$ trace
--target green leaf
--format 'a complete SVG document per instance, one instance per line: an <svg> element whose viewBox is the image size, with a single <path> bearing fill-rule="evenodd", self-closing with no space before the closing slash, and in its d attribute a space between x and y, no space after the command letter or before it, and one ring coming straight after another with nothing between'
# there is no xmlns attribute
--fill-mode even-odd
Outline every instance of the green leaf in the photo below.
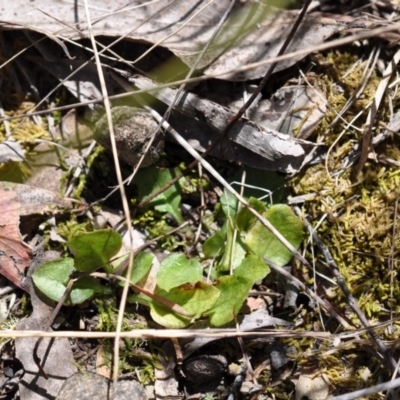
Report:
<svg viewBox="0 0 400 400"><path fill-rule="evenodd" d="M240 276L231 275L221 277L218 281L216 287L221 293L209 313L210 321L213 326L222 326L232 321L238 314L244 302L245 301L252 286L252 282Z"/></svg>
<svg viewBox="0 0 400 400"><path fill-rule="evenodd" d="M71 275L74 270L74 260L71 258L64 258L45 263L38 267L31 277L35 285L45 296L54 301L59 302L64 294ZM74 283L69 296L65 302L66 305L72 305L79 304L94 296L96 294L104 294L109 295L113 293L111 289L100 284L95 278L89 276L80 278Z"/></svg>
<svg viewBox="0 0 400 400"><path fill-rule="evenodd" d="M249 249L255 254L261 257L265 257L279 266L285 265L292 259L293 255L275 236L270 230L266 228L257 220L244 237L244 240ZM264 215L267 220L297 249L302 241L303 233L303 225L301 220L294 214L289 206L283 204L279 204L271 207Z"/></svg>
<svg viewBox="0 0 400 400"><path fill-rule="evenodd" d="M238 214L236 220L238 229L241 231L247 231L257 222L257 217L250 212L246 207L243 207ZM263 214L267 211L266 205L261 201L255 198L251 198L249 201L249 205L257 211L258 213Z"/></svg>
<svg viewBox="0 0 400 400"><path fill-rule="evenodd" d="M108 287L101 285L98 280L93 277L87 276L79 279L74 283L72 289L68 298L68 303L73 305L80 304L97 294L110 295L113 293L112 289Z"/></svg>
<svg viewBox="0 0 400 400"><path fill-rule="evenodd" d="M171 255L161 263L157 276L157 286L161 289L168 291L171 289L187 283L195 283L202 280L203 270L199 262L195 259L188 260L183 254L176 254Z"/></svg>
<svg viewBox="0 0 400 400"><path fill-rule="evenodd" d="M224 223L221 229L208 238L203 245L202 250L206 258L213 258L217 256L221 255L225 248L225 244L227 233L227 223Z"/></svg>
<svg viewBox="0 0 400 400"><path fill-rule="evenodd" d="M270 272L270 268L266 264L259 256L253 255L248 255L242 262L234 271L234 275L245 279L249 281L252 285L258 281L262 280Z"/></svg>
<svg viewBox="0 0 400 400"><path fill-rule="evenodd" d="M64 258L45 263L39 266L32 275L32 279L36 287L48 298L57 302L60 300L64 293L69 280L70 276L74 269L74 260L71 258Z"/></svg>
<svg viewBox="0 0 400 400"><path fill-rule="evenodd" d="M148 252L142 251L135 256L130 281L135 284L145 277L150 270L154 259L154 255ZM124 286L125 282L119 282L120 286Z"/></svg>
<svg viewBox="0 0 400 400"><path fill-rule="evenodd" d="M233 220L235 217L237 213L238 203L238 201L235 196L231 193L225 188L223 194L220 199L221 206L224 213L227 218L231 218Z"/></svg>
<svg viewBox="0 0 400 400"><path fill-rule="evenodd" d="M211 308L218 298L220 294L219 290L213 286L203 282L198 282L194 285L186 284L174 288L169 291L161 290L156 290L157 294L181 306L189 313L194 315L193 319L199 318L203 314ZM168 328L182 328L188 325L192 320L175 313L164 306L154 301L150 303L152 318L158 323Z"/></svg>
<svg viewBox="0 0 400 400"><path fill-rule="evenodd" d="M169 309L155 302L149 302L150 310L150 314L153 320L157 323L167 328L172 329L177 329L184 328L191 323L191 319L175 313Z"/></svg>
<svg viewBox="0 0 400 400"><path fill-rule="evenodd" d="M108 262L113 256L117 254L121 247L122 243L121 235L112 230L97 230L97 231L86 233L80 233L76 235L70 240L68 242L68 246L73 250L75 261L75 267L78 271L85 272L91 272L102 267L108 267Z"/></svg>
<svg viewBox="0 0 400 400"><path fill-rule="evenodd" d="M132 182L138 187L138 200L141 201L150 195L154 193L171 181L175 177L181 173L179 168L171 169L158 169L153 167L149 168L140 169ZM157 196L148 203L148 205L154 206L155 209L161 212L168 213L172 215L178 223L182 223L184 220L179 207L181 200L179 181L172 186Z"/></svg>
<svg viewBox="0 0 400 400"><path fill-rule="evenodd" d="M228 271L235 269L241 263L244 258L246 254L246 250L240 241L234 239L234 229L228 221L227 226L226 245L225 243L224 252L222 258L220 262L216 268L217 272L221 272Z"/></svg>
<svg viewBox="0 0 400 400"><path fill-rule="evenodd" d="M239 312L251 289L254 283L264 278L270 271L269 267L265 263L260 257L253 255L248 255L241 263L238 267L234 269L233 275L220 277L217 283L216 287L221 293L218 299L215 303L210 312L210 321L213 326L222 326L232 321Z"/></svg>

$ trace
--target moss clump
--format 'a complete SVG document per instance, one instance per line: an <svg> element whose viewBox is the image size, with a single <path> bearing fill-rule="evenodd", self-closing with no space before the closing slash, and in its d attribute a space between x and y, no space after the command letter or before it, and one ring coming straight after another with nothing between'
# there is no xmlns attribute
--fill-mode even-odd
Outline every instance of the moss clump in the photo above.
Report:
<svg viewBox="0 0 400 400"><path fill-rule="evenodd" d="M330 110L325 119L315 132L318 141L332 147L329 152L326 161L309 167L287 182L294 195L314 194L315 197L303 203L303 211L313 226L318 226L318 234L328 247L347 285L371 324L388 321L391 313L400 313L400 287L398 277L400 273L400 219L395 215L400 189L400 171L397 166L400 161L400 151L396 142L389 138L385 143L374 149L376 159L369 158L357 180L351 178L351 168L344 163L353 153L355 144L360 142L368 110L363 110L374 98L380 75L379 71L373 71L360 97L356 100L351 100L352 95L359 89L365 65L357 62L356 56L332 51L322 63L325 70L324 82ZM318 364L315 371L325 371L337 394L368 387L391 377L383 377L381 360L373 358L362 340L353 342L351 346L340 346L333 351L329 344L316 344L309 340L302 342L297 341L297 347L300 355L299 364L307 364L309 358L304 355L312 348L316 350L314 358ZM362 327L340 290L317 276L315 287L324 288L322 293L329 293L329 302L342 313L355 328ZM400 325L394 321L391 330L383 330L378 333L381 340L393 340L400 334ZM378 133L382 128L379 121L389 120L389 109L383 101L375 121L376 127L374 132ZM327 329L314 321L317 313L308 313L304 320L305 329ZM316 252L316 263L318 271L332 278L323 257ZM362 116L350 126L346 126L358 112ZM393 93L393 104L397 103L399 95ZM342 116L335 124L331 125L339 112ZM318 319L328 322L322 313ZM342 112L343 107L350 101L350 106ZM385 164L376 160L386 160ZM310 252L308 259L314 257ZM341 329L336 324L335 329Z"/></svg>

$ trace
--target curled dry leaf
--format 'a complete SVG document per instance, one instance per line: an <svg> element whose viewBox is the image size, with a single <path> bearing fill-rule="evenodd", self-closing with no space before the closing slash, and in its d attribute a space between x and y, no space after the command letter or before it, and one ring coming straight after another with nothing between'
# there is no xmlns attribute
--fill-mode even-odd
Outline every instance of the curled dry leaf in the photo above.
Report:
<svg viewBox="0 0 400 400"><path fill-rule="evenodd" d="M68 207L69 203L54 193L26 185L4 182L0 182L0 273L16 285L26 290L28 290L23 281L25 271L31 260L31 250L23 241L19 229L20 216L25 216L35 214L42 214L50 210L56 206L64 207Z"/></svg>
<svg viewBox="0 0 400 400"><path fill-rule="evenodd" d="M191 67L206 44L212 36L220 19L230 5L230 0L219 0L208 4L196 0L178 1L160 0L149 5L127 3L121 0L111 2L100 0L90 10L94 34L115 37L125 36L129 39L165 47ZM205 74L213 76L218 75L225 79L239 81L263 77L269 65L261 66L250 71L236 73L231 70L251 63L271 59L275 57L296 18L297 11L277 10L264 1L252 2L237 2L224 26L212 43L197 68L205 70ZM3 11L2 19L3 25L7 28L25 27L43 33L57 41L68 39L77 40L89 35L83 5L74 6L74 3L43 0L38 8L34 3L16 1L10 2ZM275 72L293 65L311 51L313 47L339 31L346 29L347 25L339 23L335 20L307 15L287 51L308 49L304 54L279 63Z"/></svg>

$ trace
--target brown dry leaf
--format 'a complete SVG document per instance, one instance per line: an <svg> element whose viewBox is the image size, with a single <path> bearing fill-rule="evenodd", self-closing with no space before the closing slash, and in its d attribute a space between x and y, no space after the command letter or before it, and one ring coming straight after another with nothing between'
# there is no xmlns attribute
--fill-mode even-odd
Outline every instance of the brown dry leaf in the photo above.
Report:
<svg viewBox="0 0 400 400"><path fill-rule="evenodd" d="M108 364L107 359L109 358L109 354L106 354L104 347L104 345L100 345L96 354L96 373L101 376L106 377L104 378L111 379L112 377L112 372Z"/></svg>
<svg viewBox="0 0 400 400"><path fill-rule="evenodd" d="M115 37L125 36L131 39L167 48L189 66L193 65L197 57L211 37L220 19L230 5L230 0L220 0L209 3L194 0L180 1L160 0L148 6L139 1L127 3L121 0L110 2L103 0L96 2L96 7L91 7L90 11L94 34ZM254 62L270 59L276 55L287 35L296 17L296 11L279 11L261 2L237 2L223 29L219 33L198 66L199 70L208 67L205 71L206 75L223 74L235 68ZM51 0L42 0L40 4L18 1L10 2L3 11L2 18L3 26L8 29L25 28L40 32L60 42L65 39L77 40L88 36L86 18L83 5L65 2L55 2ZM287 52L309 48L311 52L313 46L322 42L332 35L347 28L345 24L340 24L336 20L307 15ZM239 81L259 78L265 74L268 66L262 66L250 71L223 75L224 79ZM305 54L280 63L275 72L289 67L305 56Z"/></svg>
<svg viewBox="0 0 400 400"><path fill-rule="evenodd" d="M27 245L23 242L19 230L19 205L17 200L15 191L10 188L3 183L0 186L0 273L14 284L26 290L28 289L23 285L24 272L31 260L31 251Z"/></svg>
<svg viewBox="0 0 400 400"><path fill-rule="evenodd" d="M62 199L54 193L32 187L25 185L6 182L0 182L0 273L16 285L27 291L27 288L23 282L24 273L31 260L31 250L22 240L19 229L19 217L34 214L41 214L49 211L55 206L68 207L68 202Z"/></svg>
<svg viewBox="0 0 400 400"><path fill-rule="evenodd" d="M252 63L258 62L276 57L297 17L297 12L289 11L284 11L276 15L268 14L264 20L257 24L257 28L253 30L219 58L204 71L205 74L212 76L217 75L221 79L225 79L235 81L244 81L263 77L270 66L268 65L261 66L251 70L237 73L224 74L224 72ZM297 51L303 49L308 49L310 53L313 47L323 42L334 34L345 29L345 26L332 19L323 18L306 15L299 29L289 45L286 53ZM281 62L275 68L274 73L281 71L293 65L307 55L303 54Z"/></svg>

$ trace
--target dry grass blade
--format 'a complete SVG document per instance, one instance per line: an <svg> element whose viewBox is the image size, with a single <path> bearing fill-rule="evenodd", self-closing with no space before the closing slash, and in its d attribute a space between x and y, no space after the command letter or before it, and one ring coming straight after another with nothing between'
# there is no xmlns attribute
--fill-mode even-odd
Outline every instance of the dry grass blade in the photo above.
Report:
<svg viewBox="0 0 400 400"><path fill-rule="evenodd" d="M132 271L134 254L133 247L133 236L132 236L130 212L128 202L126 195L117 151L114 131L111 110L111 106L107 91L106 85L94 36L91 27L91 23L89 11L88 0L85 0L85 11L92 44L95 56L96 64L101 86L108 124L113 155L115 164L115 168L118 184L120 190L124 214L128 225L128 231L130 236L131 250L129 258L129 262L127 276L130 276ZM117 334L115 339L114 352L114 357L113 380L116 385L118 379L119 357L119 335L121 331L123 317L129 286L126 281L123 291L121 299L117 325Z"/></svg>

